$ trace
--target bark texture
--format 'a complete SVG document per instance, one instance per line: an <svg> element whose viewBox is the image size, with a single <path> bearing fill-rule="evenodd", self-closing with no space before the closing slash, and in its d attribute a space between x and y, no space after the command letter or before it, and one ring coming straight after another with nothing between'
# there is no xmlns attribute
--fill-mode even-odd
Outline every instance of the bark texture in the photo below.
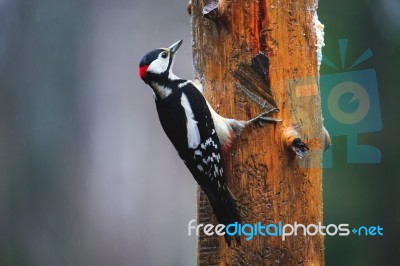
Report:
<svg viewBox="0 0 400 266"><path fill-rule="evenodd" d="M253 100L239 88L235 75L241 66L250 66L260 52L267 57L264 88L260 88L258 83L252 93L264 100L269 87L276 105L281 111L273 117L284 119L282 123L268 124L261 128L254 126L247 128L236 142L228 159L228 186L238 199L244 210L243 223L288 223L317 224L322 221L322 172L321 165L322 157L321 144L323 139L321 110L318 83L318 67L316 49L317 38L314 25L317 5L316 0L285 0L209 1L193 0L192 5L193 49L195 76L203 85L206 97L220 115L245 120L252 118L262 111L261 104ZM229 248L225 243L223 237L200 235L198 245L198 265L324 265L324 248L322 236L291 236L284 241L279 237L267 237L257 236L247 242L243 236L240 245L234 244ZM198 223L217 223L205 195L199 190L198 201ZM286 143L294 138L297 134L310 147L310 151L303 159L299 159Z"/></svg>

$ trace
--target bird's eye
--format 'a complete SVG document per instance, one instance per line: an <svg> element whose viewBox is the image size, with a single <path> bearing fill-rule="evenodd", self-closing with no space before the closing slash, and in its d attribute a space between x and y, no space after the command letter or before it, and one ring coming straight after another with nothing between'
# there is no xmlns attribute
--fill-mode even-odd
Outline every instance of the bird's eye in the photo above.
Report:
<svg viewBox="0 0 400 266"><path fill-rule="evenodd" d="M167 51L166 53L165 51L161 53L161 57L163 58L167 58L167 54L168 56Z"/></svg>

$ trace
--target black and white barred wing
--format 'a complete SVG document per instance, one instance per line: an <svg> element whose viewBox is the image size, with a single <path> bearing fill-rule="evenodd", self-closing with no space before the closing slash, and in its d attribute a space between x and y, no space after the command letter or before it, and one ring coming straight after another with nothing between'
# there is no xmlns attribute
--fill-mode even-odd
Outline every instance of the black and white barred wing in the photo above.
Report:
<svg viewBox="0 0 400 266"><path fill-rule="evenodd" d="M191 84L183 89L181 99L182 106L184 107L187 120L187 128L188 146L192 152L193 156L186 159L185 163L198 183L206 194L220 223L227 224L236 222L240 222L240 216L238 212L235 200L227 187L225 183L225 164L222 155L221 145L217 135L212 117L206 101L200 92Z"/></svg>

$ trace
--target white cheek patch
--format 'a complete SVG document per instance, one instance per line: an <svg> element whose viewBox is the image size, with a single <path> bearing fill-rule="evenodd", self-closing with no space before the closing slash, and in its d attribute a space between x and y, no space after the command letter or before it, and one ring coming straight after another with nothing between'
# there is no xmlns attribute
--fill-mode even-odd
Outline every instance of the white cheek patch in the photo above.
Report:
<svg viewBox="0 0 400 266"><path fill-rule="evenodd" d="M172 58L172 62L169 70L169 79L174 80L175 80L179 79L180 78L176 76L172 71L173 66L174 62L174 60L176 59Z"/></svg>
<svg viewBox="0 0 400 266"><path fill-rule="evenodd" d="M158 58L152 62L149 66L147 70L147 72L150 72L156 74L160 74L166 71L168 67L169 62L168 61L168 60L162 58Z"/></svg>
<svg viewBox="0 0 400 266"><path fill-rule="evenodd" d="M194 120L194 115L188 100L187 96L183 93L182 92L181 101L181 105L183 106L187 120L187 131L188 147L194 149L198 147L200 143L200 135L199 130L197 124L198 122Z"/></svg>

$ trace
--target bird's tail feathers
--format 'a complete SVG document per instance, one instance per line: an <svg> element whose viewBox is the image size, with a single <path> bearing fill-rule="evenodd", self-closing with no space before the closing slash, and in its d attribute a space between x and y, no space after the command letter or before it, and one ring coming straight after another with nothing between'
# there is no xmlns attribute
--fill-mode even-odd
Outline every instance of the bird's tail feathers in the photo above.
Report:
<svg viewBox="0 0 400 266"><path fill-rule="evenodd" d="M218 193L212 193L212 191L208 189L203 189L208 198L219 224L224 224L225 226L236 223L240 224L241 222L242 213L240 210L240 205L237 200L231 192L228 187L224 186ZM231 236L225 233L225 240L230 247L231 241ZM237 242L240 244L240 236L236 235L235 237Z"/></svg>

